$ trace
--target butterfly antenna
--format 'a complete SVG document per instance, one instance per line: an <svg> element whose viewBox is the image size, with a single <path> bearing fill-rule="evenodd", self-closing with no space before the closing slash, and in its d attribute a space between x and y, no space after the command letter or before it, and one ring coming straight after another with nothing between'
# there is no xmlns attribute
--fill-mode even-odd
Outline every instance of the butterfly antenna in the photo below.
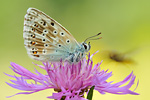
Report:
<svg viewBox="0 0 150 100"><path fill-rule="evenodd" d="M86 39L85 39L84 43L89 40L94 40L101 39L103 37L95 38L94 39L92 38L98 36L102 33L101 32L93 36L89 37Z"/></svg>

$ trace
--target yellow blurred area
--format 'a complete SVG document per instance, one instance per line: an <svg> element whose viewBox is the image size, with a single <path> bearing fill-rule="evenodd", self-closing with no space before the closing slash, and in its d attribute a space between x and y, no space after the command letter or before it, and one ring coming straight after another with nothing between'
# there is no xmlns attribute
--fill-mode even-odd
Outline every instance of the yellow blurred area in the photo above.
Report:
<svg viewBox="0 0 150 100"><path fill-rule="evenodd" d="M122 80L129 74L133 71L137 77L135 84L139 79L139 85L136 91L141 95L118 95L106 93L107 94L103 95L94 90L94 96L93 100L150 100L149 90L150 90L150 52L150 0L73 0L10 0L4 1L0 0L0 27L1 31L0 36L0 72L0 100L49 100L45 97L52 95L53 90L46 90L36 93L28 95L19 95L12 97L8 99L6 97L22 91L9 87L5 82L9 82L10 78L2 73L5 72L9 74L14 75L14 74L9 68L10 62L14 62L18 64L23 66L29 70L33 72L34 68L39 69L31 62L42 64L41 62L38 62L29 58L24 47L23 33L23 29L24 15L26 14L26 10L30 7L36 8L44 12L49 15L56 20L70 31L76 39L80 42L84 41L87 37L91 36L100 32L102 32L102 40L91 41L92 46L91 51L93 53L99 50L99 53L96 54L93 59L95 63L99 62L103 59L102 69L108 69L113 72L113 76L108 80L112 81L117 82ZM118 62L110 58L109 53L115 50L117 52L122 53L135 63L122 62ZM136 84L131 88L132 90L135 88Z"/></svg>

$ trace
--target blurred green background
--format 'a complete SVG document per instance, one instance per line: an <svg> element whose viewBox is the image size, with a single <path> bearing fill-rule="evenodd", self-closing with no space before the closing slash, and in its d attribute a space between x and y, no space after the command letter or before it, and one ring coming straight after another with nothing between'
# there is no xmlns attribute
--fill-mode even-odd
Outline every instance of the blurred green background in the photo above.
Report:
<svg viewBox="0 0 150 100"><path fill-rule="evenodd" d="M99 32L102 32L103 39L95 41L91 41L92 48L91 51L92 53L98 50L100 52L96 54L94 59L93 59L95 63L103 60L102 69L109 69L109 71L113 71L113 76L109 79L117 82L122 80L133 70L137 77L136 82L139 78L139 85L136 91L141 94L137 96L133 95L117 95L106 93L106 95L102 95L96 91L94 91L94 96L93 100L149 100L150 98L149 92L150 88L150 71L149 73L150 67L150 0L6 0L0 1L0 31L0 62L0 100L49 100L45 97L52 95L53 90L47 90L36 93L29 95L19 95L12 97L8 99L6 97L22 91L11 88L4 82L8 82L10 78L2 73L5 72L14 75L14 74L9 68L10 62L14 62L25 67L26 68L31 71L35 70L32 68L40 69L36 66L31 63L34 62L40 64L42 62L38 62L29 58L24 47L23 33L23 29L24 15L26 14L26 10L30 7L34 7L44 12L56 20L69 30L77 40L77 41L82 42L86 38ZM133 63L123 62L118 62L111 59L110 60L109 53L114 50L118 52L123 53L133 60ZM131 88L134 89L135 85Z"/></svg>

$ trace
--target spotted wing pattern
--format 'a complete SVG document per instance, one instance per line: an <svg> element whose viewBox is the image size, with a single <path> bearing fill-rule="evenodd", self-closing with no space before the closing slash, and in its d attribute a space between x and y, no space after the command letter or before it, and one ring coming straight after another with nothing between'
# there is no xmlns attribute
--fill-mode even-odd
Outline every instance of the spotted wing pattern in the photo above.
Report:
<svg viewBox="0 0 150 100"><path fill-rule="evenodd" d="M24 32L23 30L24 43L27 50L28 55L32 58L36 60L43 61L59 61L60 59L64 60L70 55L68 54L74 52L75 49L80 47L80 46L73 36L71 35L69 31L68 31L61 25L53 19L41 11L38 10L34 8L30 8L27 10L27 14L25 15L24 24Z"/></svg>

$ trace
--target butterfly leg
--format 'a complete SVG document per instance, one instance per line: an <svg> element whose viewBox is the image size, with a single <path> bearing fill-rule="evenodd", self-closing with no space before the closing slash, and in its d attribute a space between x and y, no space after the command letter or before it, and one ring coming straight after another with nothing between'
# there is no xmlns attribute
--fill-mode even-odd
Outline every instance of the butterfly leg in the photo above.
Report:
<svg viewBox="0 0 150 100"><path fill-rule="evenodd" d="M76 62L80 62L79 61L81 57L80 58L80 53L79 53L75 56L76 58L75 57Z"/></svg>
<svg viewBox="0 0 150 100"><path fill-rule="evenodd" d="M74 61L74 54L73 53L69 53L69 55L65 60L70 62L71 63L75 62Z"/></svg>
<svg viewBox="0 0 150 100"><path fill-rule="evenodd" d="M71 53L70 57L69 55L69 60L68 61L72 62L70 63L75 63L80 61L81 57L80 56L80 52L76 53Z"/></svg>

